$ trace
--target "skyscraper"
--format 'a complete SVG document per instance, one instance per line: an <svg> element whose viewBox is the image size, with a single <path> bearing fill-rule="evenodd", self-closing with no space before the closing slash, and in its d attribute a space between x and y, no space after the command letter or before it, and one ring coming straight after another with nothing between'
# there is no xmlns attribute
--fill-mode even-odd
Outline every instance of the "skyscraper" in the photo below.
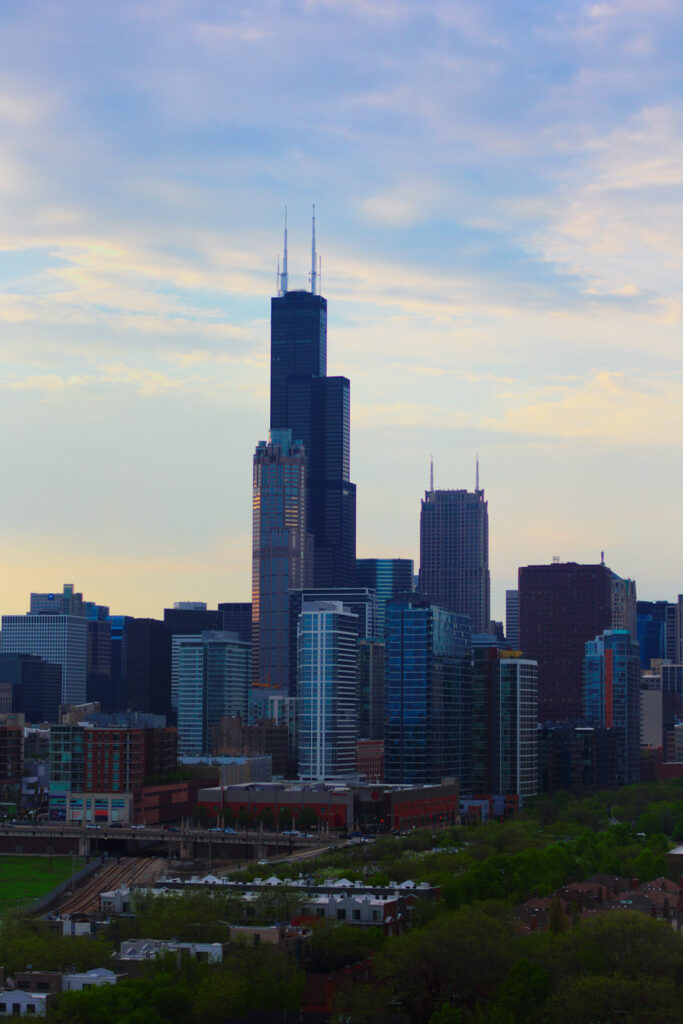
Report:
<svg viewBox="0 0 683 1024"><path fill-rule="evenodd" d="M640 693L640 665L638 648L627 629L606 630L586 643L583 671L584 705L586 718L590 725L615 729L617 733L617 779L619 784L624 785L640 781L640 728L641 716Z"/></svg>
<svg viewBox="0 0 683 1024"><path fill-rule="evenodd" d="M520 646L525 656L538 661L538 706L539 722L577 720L583 717L582 693L584 645L613 625L615 615L624 616L624 602L615 596L615 587L621 598L628 592L635 600L635 588L624 588L622 580L603 563L584 565L576 563L554 561L550 564L519 567L519 610Z"/></svg>
<svg viewBox="0 0 683 1024"><path fill-rule="evenodd" d="M473 634L488 632L490 616L490 581L488 557L488 507L478 483L473 493L463 490L428 490L422 503L420 525L420 564L419 591L452 612L470 617Z"/></svg>
<svg viewBox="0 0 683 1024"><path fill-rule="evenodd" d="M306 780L318 780L347 778L356 772L356 743L358 727L357 656L358 628L356 618L341 602L319 601L304 604L299 619L298 645L299 663L297 686L297 732L299 777Z"/></svg>
<svg viewBox="0 0 683 1024"><path fill-rule="evenodd" d="M312 540L307 529L306 498L306 481L307 461L304 449L299 440L293 440L291 430L271 430L270 442L260 442L255 451L253 469L252 632L254 683L264 687L289 692L289 591L295 589L301 589L311 584Z"/></svg>
<svg viewBox="0 0 683 1024"><path fill-rule="evenodd" d="M394 558L364 558L356 560L356 586L367 587L375 592L377 604L377 635L381 640L384 636L386 602L413 591L414 564L412 559Z"/></svg>
<svg viewBox="0 0 683 1024"><path fill-rule="evenodd" d="M285 226L285 254L278 295L271 300L271 380L270 431L288 429L303 446L306 456L306 496L307 528L314 540L314 584L321 587L352 586L354 582L356 526L356 486L350 482L350 381L344 377L327 377L327 301L317 293L318 279L315 246L315 219L313 220L311 291L288 291L287 252L287 230Z"/></svg>
<svg viewBox="0 0 683 1024"><path fill-rule="evenodd" d="M0 636L0 649L5 653L33 654L47 662L61 666L61 703L84 703L87 695L87 671L88 619L81 615L61 614L29 614L25 615L3 615Z"/></svg>
<svg viewBox="0 0 683 1024"><path fill-rule="evenodd" d="M246 722L251 671L251 646L239 641L237 634L223 631L204 631L199 635L173 636L173 673L178 689L178 731L179 751L184 754L200 754L209 752L212 747L212 730L218 727L222 718L237 716Z"/></svg>
<svg viewBox="0 0 683 1024"><path fill-rule="evenodd" d="M471 666L470 662L471 630L468 617L444 610L418 593L388 603L386 610L385 707L385 782L400 784L422 785L440 782L443 777L458 777L462 794L471 792Z"/></svg>

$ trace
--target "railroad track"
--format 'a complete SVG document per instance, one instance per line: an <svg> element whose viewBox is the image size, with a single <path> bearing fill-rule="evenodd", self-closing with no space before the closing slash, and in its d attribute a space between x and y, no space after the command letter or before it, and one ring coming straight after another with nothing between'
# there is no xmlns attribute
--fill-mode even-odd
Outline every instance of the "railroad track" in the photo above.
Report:
<svg viewBox="0 0 683 1024"><path fill-rule="evenodd" d="M117 860L109 859L94 874L90 876L78 890L65 896L56 908L60 914L89 913L99 909L99 895L123 885L152 883L153 879L164 872L166 861L162 858L134 858L128 857Z"/></svg>

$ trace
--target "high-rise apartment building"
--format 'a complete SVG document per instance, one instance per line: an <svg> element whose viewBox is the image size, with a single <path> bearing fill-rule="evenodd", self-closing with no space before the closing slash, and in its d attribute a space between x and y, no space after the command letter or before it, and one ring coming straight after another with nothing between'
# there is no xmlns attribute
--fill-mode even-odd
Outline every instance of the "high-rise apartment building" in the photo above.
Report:
<svg viewBox="0 0 683 1024"><path fill-rule="evenodd" d="M373 590L376 596L377 609L376 636L383 640L385 628L385 610L387 602L413 591L414 564L412 559L394 558L356 558L356 585Z"/></svg>
<svg viewBox="0 0 683 1024"><path fill-rule="evenodd" d="M584 700L585 716L590 725L617 730L617 778L619 784L624 785L640 781L640 741L641 725L640 664L637 644L632 640L629 630L607 630L585 644L584 671Z"/></svg>
<svg viewBox="0 0 683 1024"><path fill-rule="evenodd" d="M519 796L520 802L538 792L537 743L537 663L514 652L481 643L473 645L472 654L472 793L481 795L494 794Z"/></svg>
<svg viewBox="0 0 683 1024"><path fill-rule="evenodd" d="M522 801L537 794L538 789L537 738L537 662L518 657L511 652L502 652L498 662L498 682L494 706L494 722L495 730L494 747L496 755L493 767L493 791L502 794L516 794Z"/></svg>
<svg viewBox="0 0 683 1024"><path fill-rule="evenodd" d="M462 794L471 792L471 629L469 617L445 610L418 593L388 603L386 610L385 715L385 781L390 783L420 785L439 783L443 777L458 777Z"/></svg>
<svg viewBox="0 0 683 1024"><path fill-rule="evenodd" d="M356 773L356 744L358 729L357 654L358 628L355 616L340 602L318 601L304 604L299 618L298 639L299 665L297 685L297 734L299 779L319 781L348 778Z"/></svg>
<svg viewBox="0 0 683 1024"><path fill-rule="evenodd" d="M585 565L569 562L554 561L550 564L521 567L519 571L519 614L520 630L519 645L525 656L538 662L538 706L539 722L580 720L583 716L583 662L586 643L613 626L615 604L614 587L624 582L603 563Z"/></svg>
<svg viewBox="0 0 683 1024"><path fill-rule="evenodd" d="M307 527L306 479L307 465L306 453L300 442L292 439L291 429L271 430L270 442L259 442L254 455L253 478L252 618L253 678L257 686L289 692L290 591L311 585L312 553L313 545Z"/></svg>
<svg viewBox="0 0 683 1024"><path fill-rule="evenodd" d="M307 467L306 480L307 528L314 539L314 586L352 586L354 582L356 527L356 486L350 482L350 383L346 377L327 377L327 300L317 293L318 279L316 264L314 222L311 291L289 290L287 267L287 234L285 228L285 254L278 295L271 300L271 378L270 431L288 429L305 450Z"/></svg>
<svg viewBox="0 0 683 1024"><path fill-rule="evenodd" d="M421 505L420 534L420 562L419 587L420 593L452 612L470 617L473 634L488 632L490 617L490 581L488 555L488 508L483 489L477 487L473 493L463 490L428 490Z"/></svg>
<svg viewBox="0 0 683 1024"><path fill-rule="evenodd" d="M297 641L299 618L303 604L321 601L333 601L340 602L357 617L357 630L359 639L368 639L376 635L377 605L374 590L362 587L318 587L311 587L300 591L292 590L289 595L290 621L290 642L289 646L290 664L290 675L289 692L295 696L298 670Z"/></svg>

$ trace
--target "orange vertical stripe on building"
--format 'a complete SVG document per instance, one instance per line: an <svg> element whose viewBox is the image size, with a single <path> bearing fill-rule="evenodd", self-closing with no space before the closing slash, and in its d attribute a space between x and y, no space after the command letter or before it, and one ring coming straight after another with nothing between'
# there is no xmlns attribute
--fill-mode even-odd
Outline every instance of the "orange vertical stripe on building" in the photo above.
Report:
<svg viewBox="0 0 683 1024"><path fill-rule="evenodd" d="M608 729L613 727L613 651L610 649L605 649L604 656L605 668L604 666L605 678L605 725Z"/></svg>

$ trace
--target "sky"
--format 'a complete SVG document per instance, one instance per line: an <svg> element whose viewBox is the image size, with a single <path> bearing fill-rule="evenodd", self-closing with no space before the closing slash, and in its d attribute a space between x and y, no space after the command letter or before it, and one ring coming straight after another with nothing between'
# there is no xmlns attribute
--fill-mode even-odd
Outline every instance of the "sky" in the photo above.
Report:
<svg viewBox="0 0 683 1024"><path fill-rule="evenodd" d="M677 0L612 0L594 3L538 0L263 0L256 2L197 0L3 0L0 15L0 612L25 613L30 591L59 590L65 581L116 613L158 616L176 600L250 600L252 455L268 431L269 312L288 205L290 288L309 287L311 207L315 202L323 294L328 298L328 371L352 379L351 471L358 493L358 555L419 557L419 512L433 454L437 488L474 488L476 452L489 509L493 616L503 619L505 589L516 586L517 566L561 560L608 563L618 574L636 579L639 598L672 600L683 587L683 202L683 9Z"/></svg>

